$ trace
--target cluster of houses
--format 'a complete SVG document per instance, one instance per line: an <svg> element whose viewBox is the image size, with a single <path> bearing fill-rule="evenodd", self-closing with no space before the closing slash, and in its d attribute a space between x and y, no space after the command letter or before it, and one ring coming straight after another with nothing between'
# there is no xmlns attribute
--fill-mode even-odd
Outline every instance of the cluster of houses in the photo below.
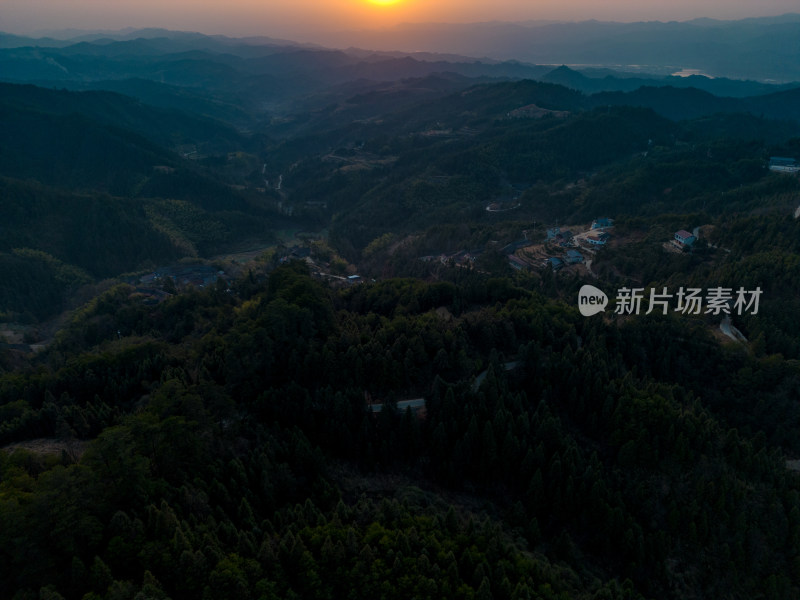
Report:
<svg viewBox="0 0 800 600"><path fill-rule="evenodd" d="M800 166L796 159L788 157L771 157L769 163L768 167L770 171L788 173L793 174L800 173Z"/></svg>
<svg viewBox="0 0 800 600"><path fill-rule="evenodd" d="M454 253L435 255L428 255L420 257L420 260L424 262L433 262L437 261L445 265L452 265L464 268L472 268L473 264L478 256L482 253L480 250L469 251L467 250L462 250Z"/></svg>
<svg viewBox="0 0 800 600"><path fill-rule="evenodd" d="M562 247L566 247L572 244L574 235L571 230L567 230L561 231L559 227L555 227L547 230L546 237L547 241L554 243Z"/></svg>
<svg viewBox="0 0 800 600"><path fill-rule="evenodd" d="M580 238L590 245L598 246L602 246L606 244L610 238L610 234L605 229L613 227L614 221L609 218L598 218L593 221L591 227L590 232ZM547 230L547 241L554 243L562 247L570 247L576 245L573 239L575 237L571 230L567 230L563 231L556 227Z"/></svg>
<svg viewBox="0 0 800 600"><path fill-rule="evenodd" d="M151 273L142 276L138 278L138 283L145 284L158 284L167 278L172 279L175 284L179 286L192 286L201 288L215 283L218 278L224 278L226 273L217 270L210 265L192 265L165 267Z"/></svg>
<svg viewBox="0 0 800 600"><path fill-rule="evenodd" d="M279 260L279 264L284 264L293 260L301 260L307 262L314 269L312 272L315 277L326 277L335 282L343 282L349 285L359 284L363 281L360 275L354 274L344 277L323 272L320 267L329 267L325 264L319 266L311 256L313 250L308 246L295 245L288 247L283 255Z"/></svg>
<svg viewBox="0 0 800 600"><path fill-rule="evenodd" d="M508 244L500 249L511 267L517 270L526 270L544 266L557 270L565 266L585 263L585 258L580 249L589 250L592 246L599 247L605 246L612 237L607 230L614 226L614 219L607 217L598 217L592 221L590 229L584 232L576 233L569 229L553 227L546 230L546 248L559 247L558 256L542 257L541 251L522 253L517 252L522 249L534 245L525 231L525 236ZM423 256L418 259L424 262L439 262L445 265L470 268L481 251L471 251L463 250L455 253ZM497 202L489 205L486 210L501 210L501 203Z"/></svg>
<svg viewBox="0 0 800 600"><path fill-rule="evenodd" d="M279 263L283 264L292 260L304 260L310 257L311 253L311 247L296 245L286 249L286 253L279 259Z"/></svg>
<svg viewBox="0 0 800 600"><path fill-rule="evenodd" d="M605 230L614 226L614 219L604 217L593 220L590 231L576 236L570 229L562 230L558 227L549 228L546 232L546 243L563 248L563 255L547 257L544 261L544 266L557 270L565 266L584 263L584 256L579 249L578 240L590 246L603 246L610 240L610 234ZM530 255L526 256L517 255L517 251L534 244L527 236L512 242L500 249L501 253L506 256L510 266L517 270L525 270L542 265L539 258L532 260ZM481 251L462 251L452 254L431 255L420 257L421 261L428 262L438 261L445 264L463 267L470 267Z"/></svg>
<svg viewBox="0 0 800 600"><path fill-rule="evenodd" d="M549 267L554 270L558 270L568 265L583 263L585 257L576 249L578 240L590 246L603 246L607 244L610 238L607 228L613 227L614 221L609 218L598 218L593 221L590 231L575 238L570 230L563 231L556 227L547 230L547 241L566 249L564 256L552 256L544 259L544 266ZM674 248L683 252L687 252L691 250L697 240L697 236L688 231L682 229L674 233L670 243ZM519 269L528 265L513 255L508 257L512 266Z"/></svg>
<svg viewBox="0 0 800 600"><path fill-rule="evenodd" d="M584 257L578 250L572 249L568 249L563 258L557 257L550 257L546 259L545 264L554 270L558 270L567 265L579 264L584 262Z"/></svg>
<svg viewBox="0 0 800 600"><path fill-rule="evenodd" d="M599 218L594 220L591 226L591 230L602 230L606 228L611 227L615 224L613 219L604 217L605 218Z"/></svg>
<svg viewBox="0 0 800 600"><path fill-rule="evenodd" d="M224 280L227 276L223 271L219 271L210 265L195 264L166 267L162 267L155 271L127 280L130 284L134 286L135 290L134 294L146 305L158 304L172 295L163 289L166 280L171 280L176 287L191 287L202 288L215 284L219 278Z"/></svg>
<svg viewBox="0 0 800 600"><path fill-rule="evenodd" d="M585 258L579 250L578 240L582 241L589 245L602 246L606 244L610 238L610 234L605 229L613 227L614 221L609 218L598 218L593 221L589 232L577 236L570 230L563 230L558 227L549 228L546 232L546 242L564 249L564 254L560 256L552 256L544 259L544 265L554 270L558 270L565 266L583 263ZM513 253L520 248L531 244L526 240L511 244L502 250L508 255L508 259L511 266L519 270L533 266Z"/></svg>
<svg viewBox="0 0 800 600"><path fill-rule="evenodd" d="M605 217L595 219L592 223L590 233L585 236L584 238L588 244L595 246L602 246L606 244L610 238L610 234L605 230L610 227L613 227L614 223L613 219Z"/></svg>

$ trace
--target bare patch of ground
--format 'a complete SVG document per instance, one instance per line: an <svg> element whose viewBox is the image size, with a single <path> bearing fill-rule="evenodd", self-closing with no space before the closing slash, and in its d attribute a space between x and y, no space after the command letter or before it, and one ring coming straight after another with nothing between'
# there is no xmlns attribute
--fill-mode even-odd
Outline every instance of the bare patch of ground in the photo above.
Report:
<svg viewBox="0 0 800 600"><path fill-rule="evenodd" d="M541 266L548 257L551 256L546 250L543 244L535 244L519 250L515 253L518 257L532 265L537 266Z"/></svg>
<svg viewBox="0 0 800 600"><path fill-rule="evenodd" d="M452 321L454 317L450 311L444 306L440 306L442 307L437 308L435 312L441 318L447 322Z"/></svg>
<svg viewBox="0 0 800 600"><path fill-rule="evenodd" d="M591 266L592 260L590 259L583 263L578 263L567 267L575 271L583 278L587 276L596 277L596 276L591 270Z"/></svg>
<svg viewBox="0 0 800 600"><path fill-rule="evenodd" d="M608 232L610 233L611 237L609 240L608 244L613 247L644 241L647 236L647 233L643 231L631 231L623 235L618 235L613 228L609 228Z"/></svg>
<svg viewBox="0 0 800 600"><path fill-rule="evenodd" d="M665 242L661 245L665 250L672 253L681 254L683 253L683 251L670 241L669 242Z"/></svg>
<svg viewBox="0 0 800 600"><path fill-rule="evenodd" d="M85 451L88 446L89 441L83 440L67 439L67 440L48 438L39 438L8 444L0 449L11 453L18 449L20 449L39 454L60 454L63 452L75 460L79 459Z"/></svg>
<svg viewBox="0 0 800 600"><path fill-rule="evenodd" d="M23 343L23 335L21 332L4 327L5 328L0 329L0 338L3 338L7 343L14 344L19 344Z"/></svg>

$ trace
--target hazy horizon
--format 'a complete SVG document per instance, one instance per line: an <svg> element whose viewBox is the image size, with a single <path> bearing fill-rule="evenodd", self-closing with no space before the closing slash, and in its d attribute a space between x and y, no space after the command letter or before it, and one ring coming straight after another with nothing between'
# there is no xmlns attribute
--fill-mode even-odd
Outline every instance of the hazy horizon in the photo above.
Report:
<svg viewBox="0 0 800 600"><path fill-rule="evenodd" d="M455 23L554 21L577 22L591 20L625 22L650 21L684 21L700 18L731 20L758 17L772 17L799 11L796 0L771 0L755 3L738 0L734 2L675 0L671 3L624 0L613 0L599 6L586 0L548 1L534 4L521 0L498 0L490 4L472 1L443 0L434 4L420 0L397 0L390 4L391 0L296 0L290 6L273 2L263 3L252 0L231 0L223 5L205 0L121 0L112 5L94 0L76 0L67 4L59 0L5 0L0 5L0 31L21 35L28 35L66 29L89 30L112 30L148 28L152 27L238 37L258 35L322 43L348 32L385 29L408 23Z"/></svg>

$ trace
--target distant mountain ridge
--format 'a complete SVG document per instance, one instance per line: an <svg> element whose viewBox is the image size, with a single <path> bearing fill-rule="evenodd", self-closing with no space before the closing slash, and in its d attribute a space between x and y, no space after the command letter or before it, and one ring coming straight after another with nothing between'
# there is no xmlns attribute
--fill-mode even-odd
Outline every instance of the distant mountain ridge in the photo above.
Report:
<svg viewBox="0 0 800 600"><path fill-rule="evenodd" d="M326 47L343 49L350 56L364 57L364 52L354 48L367 48L373 52L392 52L395 56L408 55L425 61L470 62L492 63L510 61L547 65L562 64L666 75L685 69L699 70L714 76L777 83L800 81L800 14L791 13L779 16L726 21L703 18L682 22L604 22L592 20L579 22L407 23L376 31L352 31L329 34L312 44L263 36L239 38L190 32L179 32L156 28L103 32L47 32L49 37L39 38L0 33L0 49L8 50L25 48L48 49L70 48L68 54L84 53L86 46L76 47L79 43L101 46L106 56L121 52L120 48L139 46L143 51L173 53L195 50L251 58L291 48L322 49ZM0 68L5 66L0 55Z"/></svg>
<svg viewBox="0 0 800 600"><path fill-rule="evenodd" d="M670 75L677 71L718 73L730 60L753 70L759 62L757 48L767 54L761 80L775 62L781 62L785 77L794 68L800 76L800 14L736 21L697 20L684 22L611 23L607 22L543 23L406 24L389 29L383 39L348 39L348 49L333 49L264 37L238 38L156 28L92 33L67 32L74 37L66 42L50 37L39 40L0 33L0 80L77 90L111 89L162 108L175 109L217 119L249 132L272 113L282 115L323 102L382 97L395 107L410 103L421 90L413 84L387 85L432 76L445 76L449 90L488 80L534 80L561 85L595 98L586 102L589 107L598 102L649 107L670 118L678 120L716 113L744 112L779 119L798 119L798 111L793 104L797 82L780 85L769 82L697 75L682 77ZM425 52L385 51L402 39ZM637 72L622 56L639 48ZM613 56L614 67L587 66L588 52L596 64ZM519 61L528 53L546 59L542 65ZM643 64L659 53L659 61L649 73ZM558 56L565 59L556 68L547 62ZM371 41L375 44L354 48L352 44ZM495 58L473 59L481 55L493 54ZM761 97L784 93L768 99Z"/></svg>
<svg viewBox="0 0 800 600"><path fill-rule="evenodd" d="M632 73L608 68L540 65L511 60L477 59L458 54L388 52L358 49L335 50L289 43L281 45L271 38L235 38L159 30L142 30L95 37L80 36L81 40L58 48L51 37L40 41L0 34L0 46L18 45L12 48L0 48L0 80L76 90L110 89L162 108L179 109L226 122L242 130L250 130L270 114L289 115L301 104L347 95L346 86L351 86L353 95L365 92L364 82L371 81L374 89L388 89L383 83L445 74L453 84L453 76L474 79L475 83L486 78L511 80L532 79L562 85L587 94L618 92L632 93L642 87L696 88L721 97L745 98L789 90L798 84L778 85L762 82L723 78L669 76L669 69L664 73ZM595 34L586 38L587 43L622 27L640 33L639 25L658 31L685 28L686 24L614 24L590 23L568 25L575 30L587 27ZM795 113L772 105L767 112L781 111L780 119ZM506 24L493 24L490 31L506 30ZM511 29L530 31L524 25L516 24ZM779 28L795 26L791 19ZM452 26L462 32L466 26ZM744 27L736 22L729 27Z"/></svg>
<svg viewBox="0 0 800 600"><path fill-rule="evenodd" d="M513 59L540 64L564 64L624 67L638 66L665 74L685 68L700 69L717 76L786 82L800 80L800 49L795 42L800 36L800 14L788 14L783 16L729 21L705 19L683 22L651 22L621 23L592 21L543 24L501 23L435 24L405 24L375 32L345 32L325 39L327 45L358 45L385 50L412 49L431 52L448 52L506 60Z"/></svg>

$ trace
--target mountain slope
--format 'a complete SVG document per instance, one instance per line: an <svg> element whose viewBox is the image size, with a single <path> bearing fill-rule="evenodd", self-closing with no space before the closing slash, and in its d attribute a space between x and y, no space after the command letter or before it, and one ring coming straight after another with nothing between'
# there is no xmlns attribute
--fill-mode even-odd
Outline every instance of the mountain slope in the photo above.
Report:
<svg viewBox="0 0 800 600"><path fill-rule="evenodd" d="M728 114L747 113L770 119L800 121L800 88L744 98L719 97L708 92L693 88L658 87L646 86L630 92L603 92L591 95L586 103L590 106L614 105L619 106L641 106L650 108L662 115L674 120L684 120L724 113Z"/></svg>
<svg viewBox="0 0 800 600"><path fill-rule="evenodd" d="M39 112L45 115L62 116L77 114L102 124L128 130L169 148L188 143L205 144L212 149L223 151L227 148L234 149L245 141L233 128L215 120L201 117L179 110L152 107L123 94L106 91L72 92L27 85L0 83L0 106Z"/></svg>

